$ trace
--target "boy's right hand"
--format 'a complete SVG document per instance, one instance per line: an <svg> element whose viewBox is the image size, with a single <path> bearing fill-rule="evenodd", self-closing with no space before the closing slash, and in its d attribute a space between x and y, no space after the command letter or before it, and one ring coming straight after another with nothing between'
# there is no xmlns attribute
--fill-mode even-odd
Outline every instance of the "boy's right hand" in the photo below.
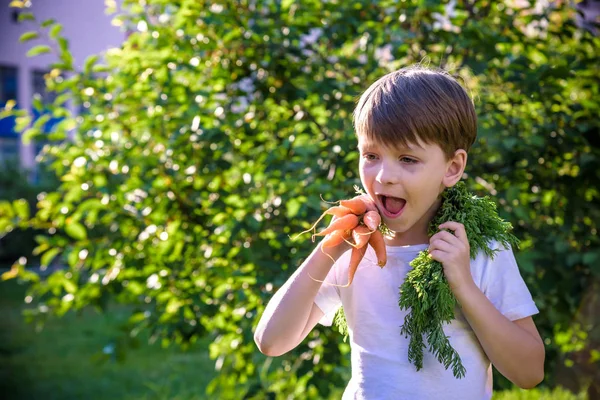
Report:
<svg viewBox="0 0 600 400"><path fill-rule="evenodd" d="M358 225L359 220L367 211L374 211L379 213L375 204L367 194L362 194L353 198L341 201L339 206L333 207L328 210L333 216L328 227L321 231L318 235L326 235L320 244L321 248L336 259L347 251L352 249L352 232Z"/></svg>

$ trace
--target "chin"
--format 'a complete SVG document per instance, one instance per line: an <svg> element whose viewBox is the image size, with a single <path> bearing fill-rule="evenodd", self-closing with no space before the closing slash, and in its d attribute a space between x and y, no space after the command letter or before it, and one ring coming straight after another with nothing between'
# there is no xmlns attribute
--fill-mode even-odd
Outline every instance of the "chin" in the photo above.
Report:
<svg viewBox="0 0 600 400"><path fill-rule="evenodd" d="M389 229L397 234L403 234L407 232L410 228L406 224L402 224L394 221L395 222L389 222L384 220L384 222Z"/></svg>

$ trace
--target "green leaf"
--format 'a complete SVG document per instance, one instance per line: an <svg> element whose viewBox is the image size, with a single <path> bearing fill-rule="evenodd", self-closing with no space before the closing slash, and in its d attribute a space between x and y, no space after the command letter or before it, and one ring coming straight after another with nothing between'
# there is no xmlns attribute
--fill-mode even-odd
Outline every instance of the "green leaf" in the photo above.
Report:
<svg viewBox="0 0 600 400"><path fill-rule="evenodd" d="M4 110L9 111L10 111L17 105L16 100L12 99L9 99L4 106Z"/></svg>
<svg viewBox="0 0 600 400"><path fill-rule="evenodd" d="M57 248L56 247L49 250L43 254L40 261L42 266L48 267L52 261L62 250L63 249Z"/></svg>
<svg viewBox="0 0 600 400"><path fill-rule="evenodd" d="M18 131L23 131L31 122L31 117L28 115L24 115L26 116L21 116L16 118L15 123L15 130Z"/></svg>
<svg viewBox="0 0 600 400"><path fill-rule="evenodd" d="M67 261L69 266L74 267L79 263L79 257L77 251L70 251L67 256Z"/></svg>
<svg viewBox="0 0 600 400"><path fill-rule="evenodd" d="M58 36L62 30L62 25L58 23L57 23L53 25L49 32L49 35L51 39L55 40Z"/></svg>
<svg viewBox="0 0 600 400"><path fill-rule="evenodd" d="M85 228L81 223L76 222L72 222L65 225L65 232L71 237L77 240L83 240L87 239L87 232Z"/></svg>
<svg viewBox="0 0 600 400"><path fill-rule="evenodd" d="M67 39L63 37L59 37L57 40L57 43L58 41L60 51L64 53L64 52L68 52L68 47L69 43Z"/></svg>
<svg viewBox="0 0 600 400"><path fill-rule="evenodd" d="M56 20L54 19L46 19L41 23L41 27L44 28L45 28L56 23Z"/></svg>
<svg viewBox="0 0 600 400"><path fill-rule="evenodd" d="M37 45L30 49L27 53L27 57L31 57L36 56L42 54L48 53L52 52L50 46L46 45Z"/></svg>
<svg viewBox="0 0 600 400"><path fill-rule="evenodd" d="M18 20L19 22L30 21L35 21L35 18L31 12L20 12L18 16Z"/></svg>
<svg viewBox="0 0 600 400"><path fill-rule="evenodd" d="M74 61L72 54L68 51L62 51L59 56L60 58L63 62L64 63L63 68L67 70L71 70L73 67L73 59Z"/></svg>
<svg viewBox="0 0 600 400"><path fill-rule="evenodd" d="M38 93L37 93L33 96L32 101L32 105L36 111L42 112L45 108L45 106L42 101L41 95Z"/></svg>
<svg viewBox="0 0 600 400"><path fill-rule="evenodd" d="M291 198L293 199L289 199L286 203L286 208L287 212L286 214L288 218L293 219L298 213L302 205L301 201L300 200L296 198Z"/></svg>
<svg viewBox="0 0 600 400"><path fill-rule="evenodd" d="M30 213L30 209L29 205L27 201L23 199L20 199L13 202L13 209L14 209L16 213L21 219L26 220L29 218Z"/></svg>
<svg viewBox="0 0 600 400"><path fill-rule="evenodd" d="M28 145L31 141L36 139L40 133L41 133L39 129L35 128L32 127L27 129L23 132L21 137L24 144Z"/></svg>
<svg viewBox="0 0 600 400"><path fill-rule="evenodd" d="M83 69L85 74L90 74L92 70L92 67L95 65L99 58L97 55L92 55L88 57L87 57L84 64L84 69Z"/></svg>
<svg viewBox="0 0 600 400"><path fill-rule="evenodd" d="M77 291L77 285L69 279L65 277L63 280L63 287L64 287L66 292L69 293L76 293Z"/></svg>
<svg viewBox="0 0 600 400"><path fill-rule="evenodd" d="M14 210L13 209L13 205L8 201L4 200L0 200L0 217L7 218L13 218L15 214Z"/></svg>
<svg viewBox="0 0 600 400"><path fill-rule="evenodd" d="M282 0L281 5L282 10L284 11L288 11L293 4L294 4L294 0Z"/></svg>
<svg viewBox="0 0 600 400"><path fill-rule="evenodd" d="M20 42L24 42L29 41L35 39L39 37L39 33L34 31L29 31L31 32L26 32L21 35L19 39Z"/></svg>
<svg viewBox="0 0 600 400"><path fill-rule="evenodd" d="M0 280L5 281L11 279L13 279L20 275L20 274L23 270L24 269L22 265L17 262L16 262L12 265L10 270L5 272L0 275Z"/></svg>

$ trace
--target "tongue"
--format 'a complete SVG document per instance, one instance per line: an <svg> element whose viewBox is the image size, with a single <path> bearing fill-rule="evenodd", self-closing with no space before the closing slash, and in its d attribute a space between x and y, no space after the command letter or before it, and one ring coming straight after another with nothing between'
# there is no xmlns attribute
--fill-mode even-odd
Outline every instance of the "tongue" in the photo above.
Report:
<svg viewBox="0 0 600 400"><path fill-rule="evenodd" d="M388 211L393 214L397 213L401 210L404 205L406 201L405 200L392 197L386 197L385 206L387 210Z"/></svg>

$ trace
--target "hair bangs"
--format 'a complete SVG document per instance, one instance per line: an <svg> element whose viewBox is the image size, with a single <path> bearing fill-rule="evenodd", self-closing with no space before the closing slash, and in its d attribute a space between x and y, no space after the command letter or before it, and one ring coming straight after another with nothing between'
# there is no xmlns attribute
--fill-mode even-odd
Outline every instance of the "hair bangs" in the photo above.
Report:
<svg viewBox="0 0 600 400"><path fill-rule="evenodd" d="M358 137L364 137L367 141L383 145L392 148L405 148L412 144L417 145L421 143L429 144L433 142L435 136L430 130L422 117L423 111L415 104L411 104L410 99L406 99L400 96L394 96L393 91L386 91L384 86L384 90L375 89L363 96L356 109L354 115L355 130Z"/></svg>
<svg viewBox="0 0 600 400"><path fill-rule="evenodd" d="M371 142L380 144L393 148L407 147L411 144L438 144L447 157L451 157L457 149L469 150L476 137L476 117L473 105L465 90L446 72L409 68L391 73L381 78L368 88L361 97L354 112L354 125L357 136Z"/></svg>

